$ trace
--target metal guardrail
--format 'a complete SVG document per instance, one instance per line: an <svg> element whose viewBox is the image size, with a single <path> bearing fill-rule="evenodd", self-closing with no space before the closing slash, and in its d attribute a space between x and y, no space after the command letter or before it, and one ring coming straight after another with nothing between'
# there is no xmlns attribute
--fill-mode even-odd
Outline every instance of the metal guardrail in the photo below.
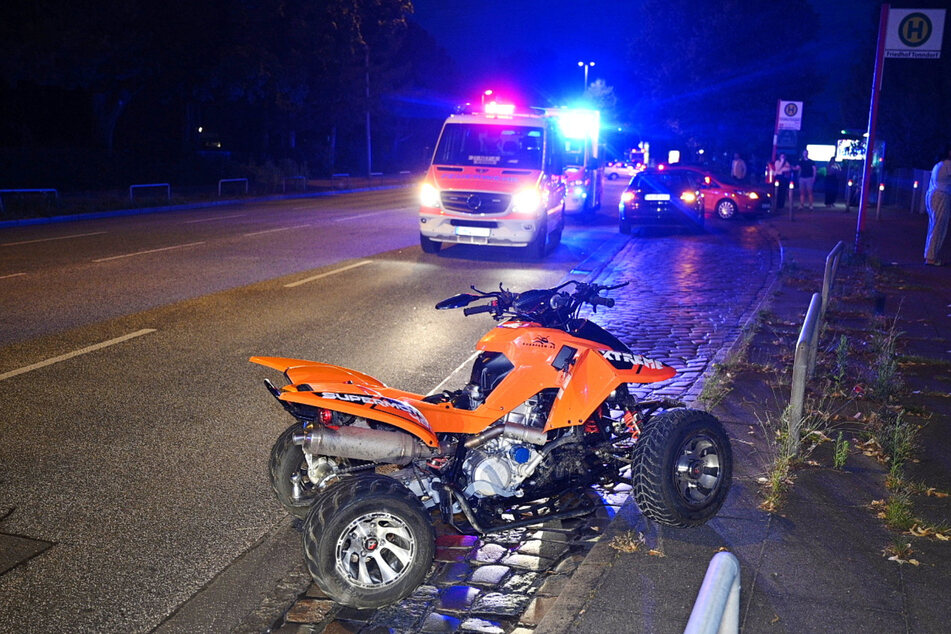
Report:
<svg viewBox="0 0 951 634"><path fill-rule="evenodd" d="M248 178L235 178L233 179L223 179L219 180L218 185L218 197L221 197L222 191L222 184L225 183L244 182L244 193L247 194L248 192Z"/></svg>
<svg viewBox="0 0 951 634"><path fill-rule="evenodd" d="M844 243L840 240L827 256L823 280L822 293L813 293L796 345L793 367L790 400L785 414L787 418L788 434L786 452L789 457L795 455L798 451L805 398L806 383L812 378L815 370L819 334L844 248Z"/></svg>
<svg viewBox="0 0 951 634"><path fill-rule="evenodd" d="M718 552L711 560L686 627L683 634L720 634L735 633L739 631L740 577L740 565L736 556L728 552Z"/></svg>
<svg viewBox="0 0 951 634"><path fill-rule="evenodd" d="M282 183L282 192L286 194L287 188L287 181L294 181L303 183L301 191L305 190L307 185L307 177L303 176L292 176L290 177L284 177Z"/></svg>
<svg viewBox="0 0 951 634"><path fill-rule="evenodd" d="M793 367L790 402L787 411L789 432L787 442L787 455L795 455L798 451L806 384L814 372L821 318L821 293L813 293L811 301L796 346Z"/></svg>
<svg viewBox="0 0 951 634"><path fill-rule="evenodd" d="M832 285L835 278L844 248L844 242L840 240L827 256L825 266L822 291L821 317L824 317L828 303Z"/></svg>
<svg viewBox="0 0 951 634"><path fill-rule="evenodd" d="M20 194L25 193L32 193L53 194L53 198L58 200L58 190L53 188L31 188L27 189L0 189L0 211L6 211L3 202L3 194L10 193L16 193Z"/></svg>
<svg viewBox="0 0 951 634"><path fill-rule="evenodd" d="M171 200L170 191L170 183L155 183L151 184L137 184L129 186L129 198L130 202L133 202L134 189L149 188L155 188L164 187L166 190L166 196L168 200Z"/></svg>

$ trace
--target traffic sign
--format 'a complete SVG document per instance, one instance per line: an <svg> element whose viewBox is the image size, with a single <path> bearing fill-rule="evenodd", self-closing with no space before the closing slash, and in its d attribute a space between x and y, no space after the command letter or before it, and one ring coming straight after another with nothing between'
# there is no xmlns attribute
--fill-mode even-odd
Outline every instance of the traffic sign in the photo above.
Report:
<svg viewBox="0 0 951 634"><path fill-rule="evenodd" d="M941 52L946 9L890 9L885 44L885 58L938 59Z"/></svg>
<svg viewBox="0 0 951 634"><path fill-rule="evenodd" d="M784 101L780 100L777 115L777 130L801 130L802 110L803 102L799 101Z"/></svg>

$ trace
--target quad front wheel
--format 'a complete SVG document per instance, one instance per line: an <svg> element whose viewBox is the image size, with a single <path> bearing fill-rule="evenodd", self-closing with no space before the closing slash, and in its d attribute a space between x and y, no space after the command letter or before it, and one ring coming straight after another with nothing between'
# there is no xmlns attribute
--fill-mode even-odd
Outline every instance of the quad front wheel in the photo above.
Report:
<svg viewBox="0 0 951 634"><path fill-rule="evenodd" d="M647 423L634 447L632 473L634 500L645 516L662 524L679 527L699 526L715 516L726 499L732 480L732 452L728 437L719 421L713 416L703 411L679 408L658 414Z"/></svg>
<svg viewBox="0 0 951 634"><path fill-rule="evenodd" d="M315 582L329 597L341 604L364 609L375 608L392 603L412 593L425 578L434 560L435 536L432 523L424 507L410 490L394 479L376 473L345 478L329 486L318 494L304 523L303 542L307 567Z"/></svg>

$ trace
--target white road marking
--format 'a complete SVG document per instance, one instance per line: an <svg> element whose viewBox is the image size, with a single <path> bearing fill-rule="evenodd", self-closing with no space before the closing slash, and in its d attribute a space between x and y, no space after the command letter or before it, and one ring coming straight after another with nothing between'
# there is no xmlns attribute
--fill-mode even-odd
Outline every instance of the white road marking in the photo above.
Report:
<svg viewBox="0 0 951 634"><path fill-rule="evenodd" d="M358 219L368 217L389 213L391 212L388 210L384 211L372 212L350 216L343 217L334 219L333 222L340 222Z"/></svg>
<svg viewBox="0 0 951 634"><path fill-rule="evenodd" d="M193 220L184 221L184 224L189 224L206 222L215 221L234 218L243 217L248 214L235 214L233 215L229 215L214 217L197 219Z"/></svg>
<svg viewBox="0 0 951 634"><path fill-rule="evenodd" d="M29 372L63 361L82 355L96 351L140 336L156 332L156 329L142 329L110 340L95 344L55 357L27 366L4 373L0 375L0 381Z"/></svg>
<svg viewBox="0 0 951 634"><path fill-rule="evenodd" d="M93 262L97 263L148 254L189 247L204 244L206 241L199 241L190 243L159 248L130 253L102 258L94 259Z"/></svg>
<svg viewBox="0 0 951 634"><path fill-rule="evenodd" d="M107 233L106 231L101 231L95 232L52 237L4 243L0 244L2 247L13 246L37 243L51 241L101 235Z"/></svg>
<svg viewBox="0 0 951 634"><path fill-rule="evenodd" d="M461 364L439 384L427 394L430 395L440 392L446 383L467 366L471 364L480 353L480 351L476 351L467 359Z"/></svg>
<svg viewBox="0 0 951 634"><path fill-rule="evenodd" d="M300 228L312 226L309 224L302 224L300 225L290 226L286 227L282 227L254 232L244 234L244 237L248 237L270 233Z"/></svg>
<svg viewBox="0 0 951 634"><path fill-rule="evenodd" d="M21 276L25 276L26 274L27 273L20 272L16 273L4 275L0 276L0 279L4 279L16 277Z"/></svg>
<svg viewBox="0 0 951 634"><path fill-rule="evenodd" d="M284 285L285 288L292 288L342 272L369 264L373 261L364 260L327 272Z"/></svg>

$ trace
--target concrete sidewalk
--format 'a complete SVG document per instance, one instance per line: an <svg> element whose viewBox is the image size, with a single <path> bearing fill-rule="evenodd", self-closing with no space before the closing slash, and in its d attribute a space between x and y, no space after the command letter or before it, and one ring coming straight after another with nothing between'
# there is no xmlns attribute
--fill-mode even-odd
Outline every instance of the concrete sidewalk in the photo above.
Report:
<svg viewBox="0 0 951 634"><path fill-rule="evenodd" d="M951 458L948 451L951 417L951 268L924 267L922 256L927 218L901 209L883 208L880 221L870 212L857 241L855 208L850 214L839 208L797 212L791 221L787 212L760 221L784 246L784 273L746 352L751 364L735 366L731 390L712 411L723 421L734 444L734 484L727 502L716 519L697 529L671 529L646 521L629 499L537 626L534 633L683 632L711 557L722 548L734 553L741 563L740 627L747 632L948 632L951 615L947 586L951 579L951 543L939 538L951 534L951 498L939 496L951 490ZM794 483L776 513L762 511L762 483L770 463L768 423L777 420L789 398L789 384L768 384L759 368L791 368L795 342L812 293L820 291L826 256L841 239L850 250L858 242L860 253L844 257L819 342L829 357L843 334L860 343L876 328L880 337L897 330L899 369L904 385L886 409L863 398L873 382L868 365L845 381L853 396L826 435L843 431L853 447L842 469L833 468L831 443L823 444L792 472ZM904 420L918 427L915 458L904 469L906 479L920 484L910 498L919 524L939 527L940 537L891 532L878 515L890 493L885 484L889 467L862 451L876 420L875 407L893 412L904 408ZM810 388L815 395L829 369L821 363ZM643 541L638 551L620 548L618 537ZM899 557L905 564L888 558L897 544L911 544ZM857 359L868 351L856 348L851 354ZM940 257L949 262L949 243Z"/></svg>

